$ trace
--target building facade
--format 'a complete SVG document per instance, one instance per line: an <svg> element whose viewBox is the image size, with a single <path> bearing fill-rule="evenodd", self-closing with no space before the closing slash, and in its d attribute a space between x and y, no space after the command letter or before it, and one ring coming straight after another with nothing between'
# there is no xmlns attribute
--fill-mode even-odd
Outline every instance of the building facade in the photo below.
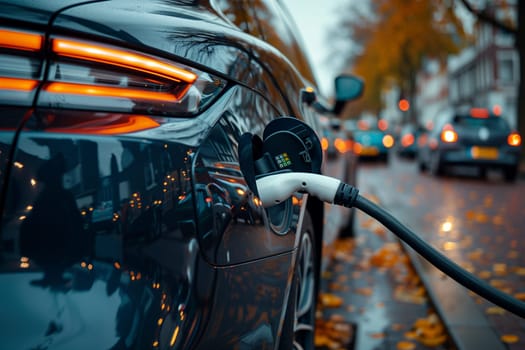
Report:
<svg viewBox="0 0 525 350"><path fill-rule="evenodd" d="M480 22L475 27L476 44L457 55L450 57L448 61L449 102L452 107L484 107L497 111L501 111L501 116L507 119L514 128L517 124L517 96L519 81L519 55L514 46L514 36L510 33L505 32L488 23ZM515 5L506 0L507 6L502 6L496 2L493 7L488 9L498 20L510 20L516 23L517 17Z"/></svg>

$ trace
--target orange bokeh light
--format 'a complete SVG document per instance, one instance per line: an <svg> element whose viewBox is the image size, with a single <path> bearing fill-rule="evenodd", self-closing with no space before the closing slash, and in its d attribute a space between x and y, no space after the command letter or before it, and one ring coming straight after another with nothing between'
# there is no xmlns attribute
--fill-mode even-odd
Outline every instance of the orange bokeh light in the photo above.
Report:
<svg viewBox="0 0 525 350"><path fill-rule="evenodd" d="M398 105L399 109L404 112L409 110L410 106L410 104L408 100L406 99L401 99L400 101L399 99Z"/></svg>

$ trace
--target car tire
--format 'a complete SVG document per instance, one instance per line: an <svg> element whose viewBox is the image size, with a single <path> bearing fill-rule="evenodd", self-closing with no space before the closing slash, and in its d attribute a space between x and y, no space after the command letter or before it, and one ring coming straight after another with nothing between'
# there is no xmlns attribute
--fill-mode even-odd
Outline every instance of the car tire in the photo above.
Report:
<svg viewBox="0 0 525 350"><path fill-rule="evenodd" d="M505 182L510 183L512 183L516 181L518 173L518 169L516 168L506 168L503 173Z"/></svg>
<svg viewBox="0 0 525 350"><path fill-rule="evenodd" d="M316 255L314 231L312 221L308 212L305 212L305 217L303 223L302 236L298 254L296 268L293 276L292 287L287 305L286 314L282 334L279 345L280 350L302 349L307 350L314 350L315 322L315 315L318 292L318 283L319 279L317 266L318 262Z"/></svg>
<svg viewBox="0 0 525 350"><path fill-rule="evenodd" d="M488 175L487 169L483 167L482 166L479 170L479 178L485 180L487 179Z"/></svg>

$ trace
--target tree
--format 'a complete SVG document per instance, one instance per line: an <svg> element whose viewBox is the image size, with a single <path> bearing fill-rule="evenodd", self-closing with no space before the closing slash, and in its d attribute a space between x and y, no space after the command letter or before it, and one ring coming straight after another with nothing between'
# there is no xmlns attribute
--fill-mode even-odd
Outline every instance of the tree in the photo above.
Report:
<svg viewBox="0 0 525 350"><path fill-rule="evenodd" d="M369 10L364 10L350 5L349 16L345 16L339 28L340 32L355 44L354 49L346 53L348 65L353 73L362 77L367 83L363 98L353 107L354 111L370 111L376 114L383 108L381 97L384 90L394 86L398 87L409 100L413 100L416 93L416 75L421 69L425 61L430 58L444 60L450 54L458 52L468 40L461 21L456 15L452 2L444 0L375 0L369 4ZM415 121L414 108L407 112L409 121Z"/></svg>
<svg viewBox="0 0 525 350"><path fill-rule="evenodd" d="M482 9L477 9L467 0L459 0L466 8L470 12L479 20L483 22L488 23L501 30L511 33L515 36L515 47L518 53L519 59L520 72L517 99L517 106L518 116L517 118L518 130L521 136L525 138L525 51L525 26L519 25L525 22L525 6L522 1L516 0L516 9L518 14L517 19L517 23L513 23L506 18L502 19L495 16L494 12L490 12L488 6ZM525 164L525 146L522 141L521 163ZM509 6L505 1L500 1L500 6Z"/></svg>

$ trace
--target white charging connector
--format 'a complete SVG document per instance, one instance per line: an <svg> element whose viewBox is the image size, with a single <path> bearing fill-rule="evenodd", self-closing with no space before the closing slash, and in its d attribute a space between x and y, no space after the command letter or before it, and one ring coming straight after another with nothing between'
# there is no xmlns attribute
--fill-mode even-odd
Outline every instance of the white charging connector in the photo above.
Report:
<svg viewBox="0 0 525 350"><path fill-rule="evenodd" d="M341 183L341 181L331 177L312 173L305 173L291 172L289 173L278 173L273 175L269 175L256 180L256 184L263 207L269 207L278 204L287 199L295 192L309 193L324 202L333 203Z"/></svg>

